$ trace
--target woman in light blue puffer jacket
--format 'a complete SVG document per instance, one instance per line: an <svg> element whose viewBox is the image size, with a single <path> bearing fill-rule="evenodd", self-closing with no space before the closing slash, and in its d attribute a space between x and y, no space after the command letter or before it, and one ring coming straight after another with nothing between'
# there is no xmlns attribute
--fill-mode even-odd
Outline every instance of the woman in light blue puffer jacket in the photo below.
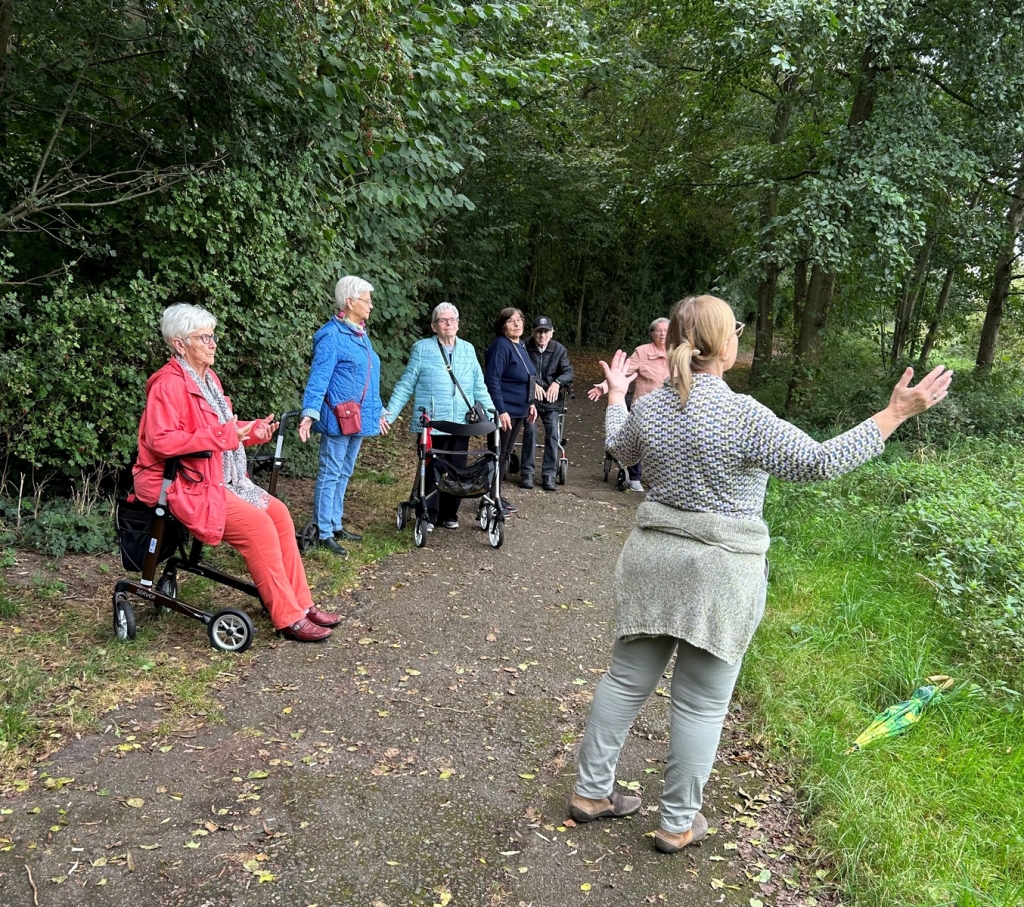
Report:
<svg viewBox="0 0 1024 907"><path fill-rule="evenodd" d="M413 434L420 431L419 415L425 410L432 421L446 421L467 424L466 414L472 404L480 403L489 414L494 409L474 347L466 341L457 339L459 316L457 307L443 301L432 312L431 328L435 336L415 342L407 367L396 385L380 420L380 430L385 435L408 401L413 398L413 409L409 429ZM428 517L431 527L439 522L447 529L458 528L457 512L462 499L449 494L431 495L435 487L432 472L427 471ZM435 432L432 436L433 448L443 452L456 454L445 458L461 468L465 466L469 439ZM466 395L464 399L448 371L448 365Z"/></svg>

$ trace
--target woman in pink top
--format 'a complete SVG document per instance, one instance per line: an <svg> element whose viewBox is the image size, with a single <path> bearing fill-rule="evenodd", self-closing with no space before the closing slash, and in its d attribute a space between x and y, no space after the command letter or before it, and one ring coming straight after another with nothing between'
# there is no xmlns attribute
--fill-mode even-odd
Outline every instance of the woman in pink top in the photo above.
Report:
<svg viewBox="0 0 1024 907"><path fill-rule="evenodd" d="M669 376L669 371L666 344L669 322L668 318L658 318L651 323L649 331L652 342L635 348L626 365L626 375L636 375L632 396L635 400L660 387ZM638 463L628 467L628 490L643 493L644 489L640 481L642 473L642 464ZM607 382L602 382L594 385L588 393L590 400L595 401L607 392Z"/></svg>

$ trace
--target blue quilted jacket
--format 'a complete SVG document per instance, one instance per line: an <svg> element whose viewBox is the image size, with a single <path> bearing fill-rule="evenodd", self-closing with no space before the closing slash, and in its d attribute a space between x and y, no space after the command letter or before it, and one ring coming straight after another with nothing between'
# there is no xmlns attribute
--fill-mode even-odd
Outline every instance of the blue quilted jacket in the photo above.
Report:
<svg viewBox="0 0 1024 907"><path fill-rule="evenodd" d="M419 418L422 408L426 409L432 420L451 421L464 424L468 407L448 373L435 336L415 343L406 369L396 385L384 411L389 421L396 419L408 401L414 399L409 431L420 432ZM452 368L470 403L480 402L489 414L494 406L485 384L483 374L473 345L461 339L456 339L453 356Z"/></svg>
<svg viewBox="0 0 1024 907"><path fill-rule="evenodd" d="M380 358L373 349L368 334L346 321L335 317L316 332L313 342L313 357L309 376L302 401L302 416L314 418L313 431L334 436L342 434L332 408L335 404L352 400L359 401L365 388L365 396L362 401L362 430L360 437L378 436L381 411L381 401L379 384Z"/></svg>

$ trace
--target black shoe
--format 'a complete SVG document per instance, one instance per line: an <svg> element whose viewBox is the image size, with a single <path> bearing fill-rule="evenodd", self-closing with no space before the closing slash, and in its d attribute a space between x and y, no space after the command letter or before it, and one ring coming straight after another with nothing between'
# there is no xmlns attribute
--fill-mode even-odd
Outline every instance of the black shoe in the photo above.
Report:
<svg viewBox="0 0 1024 907"><path fill-rule="evenodd" d="M518 512L520 509L510 502L504 499L501 499L501 503L502 509L505 515L510 515Z"/></svg>
<svg viewBox="0 0 1024 907"><path fill-rule="evenodd" d="M542 489L547 492L552 492L556 491L555 477L547 474L543 478Z"/></svg>
<svg viewBox="0 0 1024 907"><path fill-rule="evenodd" d="M361 534L349 531L343 527L335 532L334 535L335 539L341 539L352 542L358 542L362 541L363 537Z"/></svg>
<svg viewBox="0 0 1024 907"><path fill-rule="evenodd" d="M534 483L533 476L526 476L521 479L520 484L521 489L534 489Z"/></svg>
<svg viewBox="0 0 1024 907"><path fill-rule="evenodd" d="M319 547L324 548L341 557L347 557L348 553L346 549L339 544L334 538L328 538L326 539L318 539L315 544Z"/></svg>

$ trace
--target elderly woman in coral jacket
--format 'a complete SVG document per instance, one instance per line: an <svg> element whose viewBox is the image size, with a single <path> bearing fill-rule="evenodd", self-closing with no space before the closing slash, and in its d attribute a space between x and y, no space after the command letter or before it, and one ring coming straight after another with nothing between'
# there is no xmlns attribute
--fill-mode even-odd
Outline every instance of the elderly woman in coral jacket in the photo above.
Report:
<svg viewBox="0 0 1024 907"><path fill-rule="evenodd" d="M326 639L341 619L314 606L296 543L294 525L285 505L249 480L246 470L245 446L269 441L279 427L272 415L256 421L239 421L212 367L217 349L216 318L202 307L181 303L166 308L161 323L163 337L173 354L169 362L149 378L146 390L146 405L139 425L139 456L134 471L135 496L146 504L155 505L159 497L165 459L203 451L212 451L210 459L185 459L166 495L171 513L199 540L208 544L229 543L240 553L276 628L286 637L304 642Z"/></svg>

